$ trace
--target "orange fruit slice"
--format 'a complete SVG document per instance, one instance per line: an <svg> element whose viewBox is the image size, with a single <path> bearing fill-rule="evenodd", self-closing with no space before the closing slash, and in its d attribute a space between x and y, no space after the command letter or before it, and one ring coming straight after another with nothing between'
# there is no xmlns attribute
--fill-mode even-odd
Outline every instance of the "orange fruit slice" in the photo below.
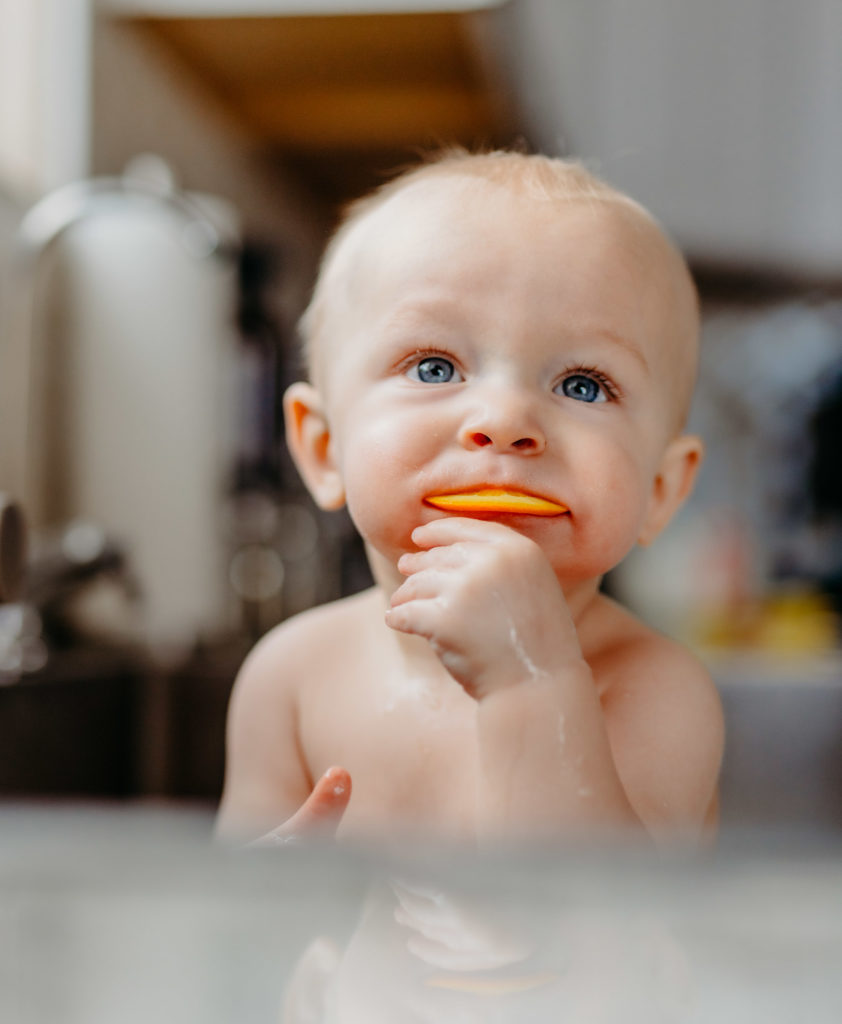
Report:
<svg viewBox="0 0 842 1024"><path fill-rule="evenodd" d="M553 516L563 514L569 510L565 506L547 499L523 492L494 488L485 488L472 492L463 492L429 496L425 499L427 504L446 511L461 512L511 513L544 516Z"/></svg>

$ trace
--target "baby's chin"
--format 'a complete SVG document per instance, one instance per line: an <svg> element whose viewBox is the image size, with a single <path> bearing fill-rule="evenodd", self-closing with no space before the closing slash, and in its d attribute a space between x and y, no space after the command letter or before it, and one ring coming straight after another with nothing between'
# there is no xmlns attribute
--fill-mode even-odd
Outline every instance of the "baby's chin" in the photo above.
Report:
<svg viewBox="0 0 842 1024"><path fill-rule="evenodd" d="M417 501L407 501L391 500L387 497L359 496L350 491L347 497L347 507L354 526L362 537L367 547L371 546L384 557L395 562L405 552L417 550L411 539L413 530L441 514Z"/></svg>
<svg viewBox="0 0 842 1024"><path fill-rule="evenodd" d="M379 547L363 537L368 564L375 582L388 594L392 593L405 578L397 568L397 563L402 554L415 549L410 540L407 540L407 546L402 549Z"/></svg>

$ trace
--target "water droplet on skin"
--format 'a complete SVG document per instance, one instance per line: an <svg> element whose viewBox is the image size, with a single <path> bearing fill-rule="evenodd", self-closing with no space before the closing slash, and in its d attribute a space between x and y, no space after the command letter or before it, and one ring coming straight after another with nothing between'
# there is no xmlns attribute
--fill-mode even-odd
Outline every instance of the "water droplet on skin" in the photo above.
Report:
<svg viewBox="0 0 842 1024"><path fill-rule="evenodd" d="M392 680L388 684L389 690L388 699L383 708L383 713L390 713L395 711L399 705L411 703L421 704L434 710L440 706L440 698L433 690L427 680L422 677L407 676Z"/></svg>

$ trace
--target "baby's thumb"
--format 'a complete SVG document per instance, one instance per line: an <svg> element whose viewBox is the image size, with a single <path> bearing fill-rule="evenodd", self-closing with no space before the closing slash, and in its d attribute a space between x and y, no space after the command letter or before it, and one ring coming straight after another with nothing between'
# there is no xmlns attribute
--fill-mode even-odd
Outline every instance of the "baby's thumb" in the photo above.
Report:
<svg viewBox="0 0 842 1024"><path fill-rule="evenodd" d="M248 844L249 849L269 848L311 838L329 839L334 837L349 802L351 791L351 777L344 768L332 767L319 779L311 793L296 813L286 820L283 825Z"/></svg>
<svg viewBox="0 0 842 1024"><path fill-rule="evenodd" d="M347 770L340 767L331 767L316 783L313 790L301 808L284 824L283 831L287 834L303 838L314 834L322 838L334 836L348 805L351 793L351 778Z"/></svg>

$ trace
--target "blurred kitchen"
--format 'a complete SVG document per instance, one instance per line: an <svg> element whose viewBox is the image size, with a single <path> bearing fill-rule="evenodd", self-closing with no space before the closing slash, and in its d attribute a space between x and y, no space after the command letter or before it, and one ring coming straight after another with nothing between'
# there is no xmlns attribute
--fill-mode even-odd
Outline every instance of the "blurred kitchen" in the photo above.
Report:
<svg viewBox="0 0 842 1024"><path fill-rule="evenodd" d="M0 0L0 491L3 495L0 602L0 797L9 800L154 800L213 808L221 789L225 708L236 669L255 638L290 614L368 584L362 551L345 516L317 513L285 456L278 396L299 373L294 330L337 207L438 144L515 145L578 157L652 209L688 255L704 302L702 376L690 426L704 435L709 452L697 493L664 537L611 576L605 585L651 622L699 650L720 682L730 725L722 796L724 823L842 826L842 485L838 471L842 418L842 8L836 0L708 0L703 5L662 0L513 0L509 3L377 0ZM18 509L29 526L25 551Z"/></svg>

